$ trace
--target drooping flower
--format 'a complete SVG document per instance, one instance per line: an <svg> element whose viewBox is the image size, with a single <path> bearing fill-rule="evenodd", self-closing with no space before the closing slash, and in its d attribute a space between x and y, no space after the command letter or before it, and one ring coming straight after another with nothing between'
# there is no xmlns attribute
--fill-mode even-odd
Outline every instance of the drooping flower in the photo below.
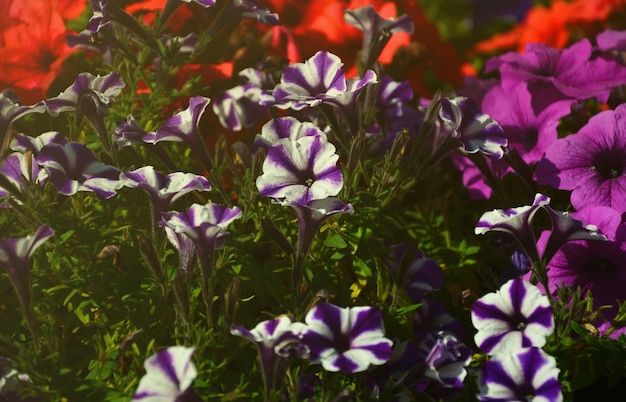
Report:
<svg viewBox="0 0 626 402"><path fill-rule="evenodd" d="M399 286L404 289L413 303L420 303L428 292L440 289L443 283L443 272L437 262L430 258L426 258L422 250L416 249L412 249L408 243L395 245L393 248L392 258L388 259L386 262Z"/></svg>
<svg viewBox="0 0 626 402"><path fill-rule="evenodd" d="M554 49L542 44L527 44L525 53L510 52L498 57L493 58L488 61L486 67L487 73L499 69L504 89L509 89L523 81L532 81L553 86L565 95L579 100L583 100L593 97L597 98L599 102L606 102L612 88L626 83L626 66L619 64L618 60L592 56L593 47L588 39L584 39L563 50Z"/></svg>
<svg viewBox="0 0 626 402"><path fill-rule="evenodd" d="M200 96L195 96L189 99L189 107L186 109L177 113L165 122L156 132L154 139L154 143L165 141L183 142L189 147L199 160L202 165L206 170L211 171L213 164L198 129L198 124L211 99Z"/></svg>
<svg viewBox="0 0 626 402"><path fill-rule="evenodd" d="M37 158L37 162L47 171L49 180L60 193L67 196L73 195L78 191L93 191L99 198L106 199L113 197L124 184L119 179L122 172L115 167L97 161L94 153L84 144L77 142L69 142L65 144L51 143L42 148Z"/></svg>
<svg viewBox="0 0 626 402"><path fill-rule="evenodd" d="M18 98L16 93L9 89L7 89L0 92L0 152L4 152L6 150L11 139L9 135L9 129L14 122L24 116L33 113L41 113L45 112L45 105L41 102L31 106L23 106Z"/></svg>
<svg viewBox="0 0 626 402"><path fill-rule="evenodd" d="M472 359L472 350L458 340L454 334L448 332L442 331L435 336L431 335L420 344L420 351L425 355L424 360L425 364L424 377L434 382L441 384L447 388L462 388L464 379L467 375L466 368Z"/></svg>
<svg viewBox="0 0 626 402"><path fill-rule="evenodd" d="M393 341L384 337L384 326L381 313L373 307L363 306L348 308L343 308L327 303L319 303L307 313L305 321L309 328L304 334L303 341L310 351L310 358L312 362L320 364L328 371L342 371L346 373L354 373L364 371L371 365L382 365L390 358Z"/></svg>
<svg viewBox="0 0 626 402"><path fill-rule="evenodd" d="M257 134L254 140L252 148L253 151L261 147L267 151L279 141L284 138L289 138L293 140L308 136L320 136L325 139L327 135L311 122L301 122L291 116L274 118L262 126L260 134Z"/></svg>
<svg viewBox="0 0 626 402"><path fill-rule="evenodd" d="M31 288L29 270L29 260L34 251L42 245L47 240L54 235L54 231L46 225L41 225L34 235L27 236L23 238L10 238L0 239L0 264L4 266L8 274L10 280L15 290L24 313L29 328L34 332L35 324L31 309Z"/></svg>
<svg viewBox="0 0 626 402"><path fill-rule="evenodd" d="M275 145L269 149L267 156L263 164L263 174L257 178L256 184L261 195L281 200L287 203L304 205L314 200L318 200L337 195L343 186L343 178L341 170L336 164L339 157L335 152L335 147L329 142L320 136L306 136L295 140L288 138L277 141Z"/></svg>
<svg viewBox="0 0 626 402"><path fill-rule="evenodd" d="M541 184L564 190L572 190L571 203L577 210L589 205L605 205L621 211L626 210L626 105L620 105L614 110L604 111L590 118L588 123L576 133L558 140L547 149L544 157L539 163L535 172L536 179Z"/></svg>
<svg viewBox="0 0 626 402"><path fill-rule="evenodd" d="M158 352L147 359L144 364L146 373L141 379L134 395L132 401L153 402L166 402L191 401L190 394L194 393L190 387L197 374L196 368L192 361L192 356L194 352L194 348L179 346L172 346Z"/></svg>
<svg viewBox="0 0 626 402"><path fill-rule="evenodd" d="M281 385L284 380L284 376L289 362L288 357L293 356L304 358L308 357L308 350L302 342L302 334L307 329L303 323L295 322L287 315L283 315L273 319L264 321L255 326L251 331L239 326L233 326L231 330L231 334L243 337L256 344L259 354L264 381L266 397L271 395L273 390L277 389Z"/></svg>
<svg viewBox="0 0 626 402"><path fill-rule="evenodd" d="M493 354L510 354L522 348L533 347L541 347L545 345L547 336L551 335L555 327L554 317L548 297L543 295L537 287L520 278L516 278L506 282L496 293L488 293L475 302L472 307L472 322L477 331L474 338L477 345L482 352Z"/></svg>
<svg viewBox="0 0 626 402"><path fill-rule="evenodd" d="M503 354L495 355L489 360L484 363L479 380L479 393L478 397L480 401L501 402L528 400L558 402L563 401L563 396L561 390L561 385L558 378L560 371L557 367L555 359L539 348L533 347L515 351L510 354Z"/></svg>
<svg viewBox="0 0 626 402"><path fill-rule="evenodd" d="M480 151L486 155L499 159L504 155L504 147L506 147L508 142L500 125L488 115L479 111L475 103L468 98L459 96L454 98L443 98L441 101L441 107L439 115L443 121L445 126L453 130L453 136L461 141L466 152L473 153Z"/></svg>

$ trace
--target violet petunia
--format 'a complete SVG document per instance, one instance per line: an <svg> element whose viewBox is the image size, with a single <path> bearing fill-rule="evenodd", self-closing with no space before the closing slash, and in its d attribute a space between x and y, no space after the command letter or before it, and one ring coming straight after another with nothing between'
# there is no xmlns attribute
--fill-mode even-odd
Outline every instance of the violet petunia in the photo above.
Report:
<svg viewBox="0 0 626 402"><path fill-rule="evenodd" d="M66 137L59 132L55 131L50 131L41 134L36 137L32 137L18 133L15 137L11 144L11 148L12 150L24 153L28 151L32 152L34 155L38 155L43 147L51 143L63 145L67 144L69 141Z"/></svg>
<svg viewBox="0 0 626 402"><path fill-rule="evenodd" d="M4 188L0 186L0 197L7 195L15 190L19 193L24 192L30 184L35 184L43 186L47 177L45 170L41 170L33 154L24 154L19 152L15 152L7 156L2 163L0 168L0 172L13 188ZM4 202L0 207L8 206ZM20 194L11 194L17 196Z"/></svg>
<svg viewBox="0 0 626 402"><path fill-rule="evenodd" d="M436 336L431 335L420 344L420 352L424 357L425 369L423 374L426 378L447 388L454 388L461 389L467 373L466 368L472 360L472 350L458 340L454 334L443 331L436 334Z"/></svg>
<svg viewBox="0 0 626 402"><path fill-rule="evenodd" d="M318 200L337 195L343 186L343 177L340 167L336 166L339 156L335 152L335 147L320 136L306 136L295 140L288 138L277 141L275 145L269 149L267 156L263 164L263 174L257 178L256 184L261 195L281 200L287 203L304 205L314 200Z"/></svg>
<svg viewBox="0 0 626 402"><path fill-rule="evenodd" d="M524 53L510 52L489 60L486 65L486 72L499 70L504 88L509 89L523 81L529 81L538 82L546 86L553 86L565 95L579 100L583 100L595 97L600 102L606 102L612 88L626 83L626 67L613 58L607 58L593 54L593 47L588 39L583 39L564 49L554 49L544 44L534 43L528 44Z"/></svg>
<svg viewBox="0 0 626 402"><path fill-rule="evenodd" d="M509 354L526 347L543 347L546 342L547 336L551 335L555 327L554 317L549 299L534 285L520 278L507 281L497 292L488 294L482 297L473 304L471 316L473 325L478 330L474 338L477 346L483 353L496 354Z"/></svg>
<svg viewBox="0 0 626 402"><path fill-rule="evenodd" d="M557 367L556 360L539 348L533 347L514 351L512 354L496 355L484 363L479 379L479 401L500 402L521 401L532 400L538 402L559 402L564 401L558 376L560 371Z"/></svg>
<svg viewBox="0 0 626 402"><path fill-rule="evenodd" d="M230 130L237 131L254 126L260 120L267 114L267 108L259 104L263 90L254 84L250 82L231 88L214 98L212 105L213 112L216 114L222 126Z"/></svg>
<svg viewBox="0 0 626 402"><path fill-rule="evenodd" d="M177 113L165 122L156 132L154 138L154 143L165 141L184 142L197 157L204 168L209 171L211 170L213 165L203 140L199 132L198 124L206 109L211 99L201 96L195 96L190 98L188 108Z"/></svg>
<svg viewBox="0 0 626 402"><path fill-rule="evenodd" d="M261 147L267 151L279 141L284 138L289 138L293 140L308 136L320 136L326 140L326 134L311 122L301 122L291 116L286 116L272 119L262 126L260 134L256 134L252 147L253 152Z"/></svg>
<svg viewBox="0 0 626 402"><path fill-rule="evenodd" d="M8 147L11 137L9 134L9 129L14 122L22 117L32 113L42 113L46 110L43 102L40 102L34 105L28 106L22 105L16 93L8 88L0 92L0 152L4 152Z"/></svg>
<svg viewBox="0 0 626 402"><path fill-rule="evenodd" d="M118 147L121 148L133 145L148 144L154 144L155 136L155 132L146 132L132 115L129 115L126 119L121 121L116 125L113 138Z"/></svg>
<svg viewBox="0 0 626 402"><path fill-rule="evenodd" d="M443 98L441 101L441 108L439 112L439 116L443 122L444 126L451 130L453 137L458 139L462 144L465 151L469 153L475 153L479 151L488 156L498 159L502 158L504 154L504 149L508 143L501 125L488 115L481 112L473 101L466 97L459 96L454 98Z"/></svg>
<svg viewBox="0 0 626 402"><path fill-rule="evenodd" d="M422 250L416 249L412 249L409 244L404 243L393 246L392 256L386 262L397 284L406 292L413 303L420 303L428 292L440 289L443 283L443 271L437 262L430 258L426 258Z"/></svg>
<svg viewBox="0 0 626 402"><path fill-rule="evenodd" d="M372 307L363 306L343 308L327 303L319 303L308 312L305 319L308 329L304 334L303 341L310 351L310 358L312 362L320 364L328 371L342 371L346 373L354 373L364 371L371 365L380 365L385 363L391 356L393 342L384 337L385 332L381 312Z"/></svg>
<svg viewBox="0 0 626 402"><path fill-rule="evenodd" d="M626 210L626 105L621 104L614 110L603 111L589 119L588 123L576 133L558 140L547 149L545 155L536 168L535 177L540 184L563 190L571 190L571 203L577 210L589 205L605 205L621 211Z"/></svg>
<svg viewBox="0 0 626 402"><path fill-rule="evenodd" d="M182 346L173 346L158 352L147 359L144 364L146 373L141 379L133 397L131 401L154 402L170 402L189 401L194 400L187 395L193 393L190 387L197 374L197 370L192 361L192 355L196 349Z"/></svg>
<svg viewBox="0 0 626 402"><path fill-rule="evenodd" d="M123 182L119 180L121 171L115 167L97 161L94 153L83 144L78 142L69 142L65 144L51 143L42 148L37 158L37 162L47 171L50 183L62 194L68 196L72 195L79 191L89 191L93 192L102 199L112 198L123 185Z"/></svg>

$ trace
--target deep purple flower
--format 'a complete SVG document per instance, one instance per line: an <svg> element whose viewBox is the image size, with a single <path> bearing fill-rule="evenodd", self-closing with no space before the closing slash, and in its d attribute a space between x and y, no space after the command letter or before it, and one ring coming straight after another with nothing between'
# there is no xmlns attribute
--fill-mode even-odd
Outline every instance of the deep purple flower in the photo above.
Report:
<svg viewBox="0 0 626 402"><path fill-rule="evenodd" d="M157 402L174 402L185 401L184 395L189 388L197 375L197 371L192 361L192 356L195 349L182 346L173 346L158 352L147 359L144 364L146 373L141 379L134 395L132 401Z"/></svg>
<svg viewBox="0 0 626 402"><path fill-rule="evenodd" d="M105 0L92 0L91 3L92 15L89 20L86 27L89 32L93 34L97 33L105 26L112 22L109 15L107 11L108 2Z"/></svg>
<svg viewBox="0 0 626 402"><path fill-rule="evenodd" d="M480 151L486 155L499 159L504 155L504 147L506 147L508 142L504 135L504 131L500 125L488 115L479 111L475 103L468 98L459 96L454 98L443 98L441 101L441 108L438 116L443 120L445 126L453 131L453 136L461 141L466 152L473 153Z"/></svg>
<svg viewBox="0 0 626 402"><path fill-rule="evenodd" d="M597 46L600 50L607 51L626 51L626 31L619 31L610 29L606 29L606 30L600 33L596 36L596 40Z"/></svg>
<svg viewBox="0 0 626 402"><path fill-rule="evenodd" d="M510 52L498 57L493 58L487 62L486 69L487 73L499 69L504 89L510 89L520 82L527 81L539 82L544 85L556 87L560 92L575 99L582 100L594 97L600 102L606 102L612 88L626 83L626 67L612 58L607 58L593 53L593 48L588 39L583 39L562 50L554 49L544 44L532 43L527 45L525 53Z"/></svg>
<svg viewBox="0 0 626 402"><path fill-rule="evenodd" d="M341 68L343 64L338 56L324 51L320 51L303 63L298 63L290 65L284 68L280 83L275 88L272 95L262 96L261 105L274 105L282 109L289 108L299 110L309 107L313 107L336 98L349 90L344 71ZM368 70L362 79L353 85L353 90L361 90L366 86L376 82L376 74Z"/></svg>
<svg viewBox="0 0 626 402"><path fill-rule="evenodd" d="M531 400L535 401L556 402L564 401L558 376L560 371L557 367L555 359L538 348L534 347L515 351L511 354L496 355L484 363L479 380L479 387L480 393L478 397L480 401L503 402Z"/></svg>
<svg viewBox="0 0 626 402"><path fill-rule="evenodd" d="M206 170L210 171L212 167L212 162L198 129L198 124L210 101L207 97L195 96L190 99L188 108L177 113L165 122L156 132L154 139L154 143L165 141L183 142L192 150Z"/></svg>
<svg viewBox="0 0 626 402"><path fill-rule="evenodd" d="M458 340L454 334L448 332L442 331L435 336L431 335L420 344L420 352L424 357L425 369L423 373L424 377L447 388L462 388L464 379L467 375L466 368L472 359L472 350Z"/></svg>
<svg viewBox="0 0 626 402"><path fill-rule="evenodd" d="M524 82L505 90L500 84L492 88L485 94L480 105L482 111L488 114L500 124L508 141L508 146L517 150L526 163L538 162L546 150L558 137L557 129L559 125L559 120L570 113L570 109L576 100L565 97L558 91L551 87L542 87L536 84Z"/></svg>
<svg viewBox="0 0 626 402"><path fill-rule="evenodd" d="M335 152L335 147L320 136L306 136L295 140L288 138L277 141L275 145L269 149L267 156L263 164L263 174L257 178L256 184L261 195L281 200L287 203L292 203L304 205L311 201L337 195L343 186L343 178L341 170L336 164L339 157Z"/></svg>
<svg viewBox="0 0 626 402"><path fill-rule="evenodd" d="M437 262L425 256L422 250L411 250L409 244L400 244L393 247L393 251L392 258L386 261L386 262L399 286L404 289L413 303L420 303L428 292L440 289L443 283L443 272Z"/></svg>
<svg viewBox="0 0 626 402"><path fill-rule="evenodd" d="M477 331L474 337L476 344L483 353L496 354L509 354L521 348L532 347L543 347L546 342L547 336L551 335L555 327L554 317L548 297L544 296L536 286L520 278L507 281L496 293L488 293L475 302L472 307L472 322Z"/></svg>
<svg viewBox="0 0 626 402"><path fill-rule="evenodd" d="M364 371L371 365L382 365L390 358L393 342L384 337L384 326L381 313L376 308L364 306L348 308L343 308L327 303L319 303L307 313L305 321L309 328L304 334L303 342L309 347L311 355L310 360L321 365L328 371L342 371L346 373L354 373Z"/></svg>
<svg viewBox="0 0 626 402"><path fill-rule="evenodd" d="M46 225L41 225L34 235L29 236L22 238L10 238L0 239L0 264L4 266L8 274L10 280L15 290L25 315L26 321L32 331L34 331L35 323L31 308L31 290L29 270L29 260L34 251L53 235L54 231Z"/></svg>
<svg viewBox="0 0 626 402"><path fill-rule="evenodd" d="M36 160L48 173L49 180L60 193L67 196L73 195L78 191L92 191L103 200L113 197L118 189L123 186L123 182L119 180L122 171L114 167L97 161L93 152L84 144L77 142L69 142L64 145L53 143L43 146Z"/></svg>
<svg viewBox="0 0 626 402"><path fill-rule="evenodd" d="M600 113L590 118L588 123L575 134L570 135L557 141L547 149L543 160L539 163L535 172L535 176L540 184L547 185L564 190L572 190L571 202L575 209L581 209L589 205L605 205L621 211L626 210L626 105L620 105L614 110L608 110Z"/></svg>
<svg viewBox="0 0 626 402"><path fill-rule="evenodd" d="M402 32L412 34L414 29L414 24L409 15L403 15L397 18L387 19L382 18L375 10L371 4L357 9L345 11L344 18L347 23L354 26L363 31L364 36L361 57L364 66L371 66L378 56L393 33Z"/></svg>
<svg viewBox="0 0 626 402"><path fill-rule="evenodd" d="M459 341L465 341L466 335L466 330L462 323L448 312L446 304L439 300L426 298L421 301L421 305L416 311L412 323L413 331L415 340L419 343L441 332L452 333Z"/></svg>

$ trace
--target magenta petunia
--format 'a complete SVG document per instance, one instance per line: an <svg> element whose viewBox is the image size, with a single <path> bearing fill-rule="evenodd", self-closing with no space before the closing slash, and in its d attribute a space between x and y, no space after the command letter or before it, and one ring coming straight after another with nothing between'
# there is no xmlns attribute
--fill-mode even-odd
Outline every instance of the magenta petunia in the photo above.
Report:
<svg viewBox="0 0 626 402"><path fill-rule="evenodd" d="M571 202L575 209L581 209L589 205L603 205L622 211L626 210L626 105L622 104L615 109L602 112L592 117L586 125L577 133L558 140L547 149L544 157L539 163L535 172L535 177L540 184L563 190L572 190Z"/></svg>

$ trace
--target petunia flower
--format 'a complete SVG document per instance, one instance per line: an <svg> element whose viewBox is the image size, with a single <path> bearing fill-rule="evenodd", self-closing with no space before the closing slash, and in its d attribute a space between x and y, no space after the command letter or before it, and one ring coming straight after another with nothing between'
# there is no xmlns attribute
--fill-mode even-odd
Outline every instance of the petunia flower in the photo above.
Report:
<svg viewBox="0 0 626 402"><path fill-rule="evenodd" d="M293 140L308 136L320 136L326 140L326 134L311 122L301 122L291 116L286 116L272 119L262 126L261 131L255 138L252 147L253 152L261 147L267 151L279 141L284 138L289 138Z"/></svg>
<svg viewBox="0 0 626 402"><path fill-rule="evenodd" d="M304 205L314 200L318 200L337 195L343 186L343 176L341 170L336 164L339 157L335 152L335 147L320 136L306 136L295 140L288 138L277 141L275 145L269 149L267 156L263 164L263 174L257 178L256 184L261 195L281 200L287 203Z"/></svg>
<svg viewBox="0 0 626 402"><path fill-rule="evenodd" d="M15 137L11 144L11 149L23 153L29 151L37 156L43 147L51 143L55 143L63 146L69 142L67 138L59 132L55 131L50 131L41 134L36 137L32 137L19 133Z"/></svg>
<svg viewBox="0 0 626 402"><path fill-rule="evenodd" d="M577 210L589 205L605 205L621 211L626 210L626 105L621 104L614 110L603 111L589 119L588 123L576 133L558 140L547 149L544 157L537 166L535 176L539 183L563 190L571 190L571 203Z"/></svg>
<svg viewBox="0 0 626 402"><path fill-rule="evenodd" d="M129 115L126 119L121 121L116 125L113 138L115 143L121 148L133 145L148 144L154 144L155 132L146 132L132 115Z"/></svg>
<svg viewBox="0 0 626 402"><path fill-rule="evenodd" d="M261 105L273 105L282 109L290 108L296 110L317 106L323 103L336 98L349 90L344 71L341 68L343 64L338 56L325 51L319 51L305 62L293 64L284 68L280 83L274 89L272 95L262 96ZM366 72L363 77L351 90L361 90L366 86L376 82L376 75L372 72Z"/></svg>
<svg viewBox="0 0 626 402"><path fill-rule="evenodd" d="M131 401L154 402L173 402L194 401L200 398L192 398L190 394L195 394L190 387L197 374L197 370L192 361L192 356L194 352L194 348L179 346L172 346L158 352L147 359L144 364L146 374L140 379L139 384Z"/></svg>
<svg viewBox="0 0 626 402"><path fill-rule="evenodd" d="M527 400L551 402L557 402L564 401L558 376L560 371L557 367L556 360L538 348L533 347L515 351L510 354L496 355L484 363L479 379L479 392L478 399L482 401L497 402L522 401Z"/></svg>
<svg viewBox="0 0 626 402"><path fill-rule="evenodd" d="M384 327L381 312L372 307L362 306L343 308L327 303L317 303L307 314L305 319L308 329L304 334L303 341L310 351L310 358L312 362L322 365L326 371L342 371L346 373L354 373L364 371L371 365L382 365L390 358L393 342L384 337Z"/></svg>
<svg viewBox="0 0 626 402"><path fill-rule="evenodd" d="M209 98L198 96L190 98L188 108L177 113L169 119L155 132L154 143L165 141L184 142L197 157L204 168L209 171L212 169L213 164L199 132L198 125L201 118L210 102Z"/></svg>
<svg viewBox="0 0 626 402"><path fill-rule="evenodd" d="M420 301L421 306L415 311L412 322L413 332L416 342L421 342L441 332L451 333L460 341L465 341L466 335L466 330L463 324L449 313L446 304L441 301L434 299L426 298Z"/></svg>
<svg viewBox="0 0 626 402"><path fill-rule="evenodd" d="M68 196L72 195L79 191L93 191L100 199L107 199L113 197L124 184L120 179L121 171L115 167L97 161L93 152L84 144L77 142L69 142L65 144L51 143L42 148L37 158L37 162L47 171L50 183L62 194Z"/></svg>
<svg viewBox="0 0 626 402"><path fill-rule="evenodd" d="M103 118L106 111L112 102L114 98L120 94L125 85L120 75L116 72L112 72L104 76L94 76L89 73L81 73L76 79L73 84L57 96L49 99L45 101L46 108L52 116L56 116L63 112L70 111L75 111L75 120L76 124L80 124L84 116L91 122L102 141L106 149L110 149L110 140L107 128Z"/></svg>
<svg viewBox="0 0 626 402"><path fill-rule="evenodd" d="M363 44L361 52L361 62L366 69L377 60L380 53L393 33L400 32L405 32L409 34L413 34L414 26L413 21L409 15L403 15L397 18L386 19L376 12L372 4L352 10L346 10L344 15L345 21L363 31Z"/></svg>
<svg viewBox="0 0 626 402"><path fill-rule="evenodd" d="M11 137L9 134L9 129L14 122L26 115L33 113L41 113L45 112L45 105L41 102L31 106L26 106L22 105L16 93L8 88L0 92L0 152L4 152L8 147Z"/></svg>
<svg viewBox="0 0 626 402"><path fill-rule="evenodd" d="M472 359L472 350L458 340L454 334L448 332L442 331L435 336L431 335L420 344L420 350L424 356L425 368L423 375L428 379L440 384L447 388L456 388L461 389L467 373L466 368Z"/></svg>
<svg viewBox="0 0 626 402"><path fill-rule="evenodd" d="M386 259L386 263L399 286L404 289L413 303L420 303L428 292L440 289L443 283L443 272L437 262L429 258L426 258L422 250L415 250L411 249L409 244L404 243L393 246L392 258Z"/></svg>
<svg viewBox="0 0 626 402"><path fill-rule="evenodd" d="M205 177L190 173L178 172L171 173L167 175L155 170L153 166L145 166L130 172L123 173L121 179L126 187L143 189L149 195L153 212L153 217L155 224L159 220L161 212L166 212L177 199L190 192L195 191L207 191L211 190L211 185Z"/></svg>
<svg viewBox="0 0 626 402"><path fill-rule="evenodd" d="M247 83L231 88L214 98L212 104L213 112L217 115L222 126L230 130L238 131L245 127L252 127L267 114L267 108L259 104L261 96L264 91L253 83Z"/></svg>
<svg viewBox="0 0 626 402"><path fill-rule="evenodd" d="M473 304L471 316L473 325L478 330L474 338L477 346L483 353L498 354L510 354L521 348L534 347L541 347L545 345L547 336L551 335L555 327L554 317L548 297L542 294L540 290L529 282L519 278L507 281L496 293L489 293L482 297Z"/></svg>
<svg viewBox="0 0 626 402"><path fill-rule="evenodd" d="M287 358L293 355L302 358L307 358L308 350L302 342L302 334L307 329L303 323L295 322L286 314L273 319L264 321L258 324L251 331L239 326L232 326L231 334L245 338L254 343L257 347L263 375L266 398L282 384L289 362Z"/></svg>
<svg viewBox="0 0 626 402"><path fill-rule="evenodd" d="M12 192L12 190L16 190L20 193L11 195L18 196L28 188L29 184L34 183L43 186L47 176L45 171L42 171L33 154L24 154L19 152L15 152L7 156L0 167L0 172L4 177L14 188L4 188L0 186L0 198ZM8 206L8 203L2 203L0 207ZM15 201L19 203L20 200Z"/></svg>
<svg viewBox="0 0 626 402"><path fill-rule="evenodd" d="M528 44L524 53L510 52L487 61L485 72L499 70L504 88L509 89L523 81L531 81L553 86L565 95L580 100L584 100L594 97L603 103L607 101L612 88L626 83L626 67L613 59L593 56L593 47L588 39L583 39L562 50L558 50L539 43Z"/></svg>
<svg viewBox="0 0 626 402"><path fill-rule="evenodd" d="M29 260L34 251L42 245L47 240L54 235L54 231L46 225L41 225L34 235L27 236L23 238L10 238L0 239L0 264L4 266L8 274L10 280L16 292L19 301L25 315L26 322L34 336L36 324L33 315L31 303L31 290L29 270Z"/></svg>

